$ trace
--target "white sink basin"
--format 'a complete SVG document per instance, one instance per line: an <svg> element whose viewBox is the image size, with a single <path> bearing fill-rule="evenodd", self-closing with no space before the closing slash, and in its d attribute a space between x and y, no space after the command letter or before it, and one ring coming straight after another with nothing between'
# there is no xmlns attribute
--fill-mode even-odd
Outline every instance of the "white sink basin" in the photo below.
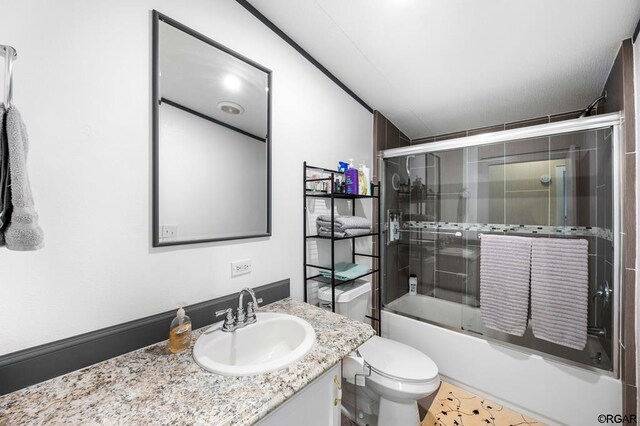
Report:
<svg viewBox="0 0 640 426"><path fill-rule="evenodd" d="M276 313L257 313L257 322L246 326L233 332L224 332L219 329L212 331L205 331L197 340L193 350L193 355L196 363L206 370L226 376L247 376L265 373L284 368L300 360L311 350L316 338L315 332L309 323L302 319L292 315Z"/></svg>

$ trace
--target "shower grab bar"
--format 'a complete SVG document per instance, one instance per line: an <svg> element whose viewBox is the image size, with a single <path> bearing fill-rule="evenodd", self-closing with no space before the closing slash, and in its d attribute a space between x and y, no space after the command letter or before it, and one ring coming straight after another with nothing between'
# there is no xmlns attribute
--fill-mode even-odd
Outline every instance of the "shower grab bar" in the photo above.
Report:
<svg viewBox="0 0 640 426"><path fill-rule="evenodd" d="M13 94L13 61L17 59L17 52L12 46L6 45L0 45L0 56L5 57L5 72L4 91L5 97L4 101L5 109L7 109L11 106Z"/></svg>

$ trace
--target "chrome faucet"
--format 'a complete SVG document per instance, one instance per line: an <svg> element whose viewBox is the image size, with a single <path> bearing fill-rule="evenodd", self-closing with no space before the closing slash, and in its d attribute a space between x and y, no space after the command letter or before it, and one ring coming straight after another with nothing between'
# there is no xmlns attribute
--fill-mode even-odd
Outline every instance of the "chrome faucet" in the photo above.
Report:
<svg viewBox="0 0 640 426"><path fill-rule="evenodd" d="M233 309L229 308L216 312L214 316L218 317L225 315L224 323L221 329L224 332L232 332L238 329L257 322L255 310L263 300L262 298L256 299L254 291L248 287L241 290L238 297L238 307L235 315ZM248 302L246 313L244 309L243 300L244 293L250 294L252 301Z"/></svg>
<svg viewBox="0 0 640 426"><path fill-rule="evenodd" d="M241 327L246 325L251 324L256 322L255 308L259 306L258 304L262 302L262 299L256 299L255 293L252 289L247 287L242 289L239 294L238 301L237 315L236 322L238 323L242 323ZM252 301L247 303L247 311L245 316L243 305L243 299L244 293L250 294Z"/></svg>

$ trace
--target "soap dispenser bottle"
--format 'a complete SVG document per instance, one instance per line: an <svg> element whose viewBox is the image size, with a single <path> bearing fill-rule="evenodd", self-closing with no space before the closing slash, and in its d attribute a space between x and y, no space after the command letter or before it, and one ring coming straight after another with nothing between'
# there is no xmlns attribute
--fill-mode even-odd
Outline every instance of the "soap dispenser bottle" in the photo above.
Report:
<svg viewBox="0 0 640 426"><path fill-rule="evenodd" d="M172 353L179 353L190 347L191 339L192 324L190 318L185 313L183 306L180 306L175 317L172 322L170 327L169 348Z"/></svg>

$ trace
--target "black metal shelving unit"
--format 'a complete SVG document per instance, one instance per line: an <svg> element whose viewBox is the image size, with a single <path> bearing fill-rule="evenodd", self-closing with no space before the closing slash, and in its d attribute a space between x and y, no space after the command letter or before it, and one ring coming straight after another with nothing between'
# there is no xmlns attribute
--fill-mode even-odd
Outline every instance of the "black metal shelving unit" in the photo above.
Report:
<svg viewBox="0 0 640 426"><path fill-rule="evenodd" d="M377 232L380 221L380 183L372 185L372 195L362 195L335 193L332 189L337 176L344 176L344 173L320 167L311 166L305 161L303 165L303 222L304 230L303 234L304 280L304 301L308 302L308 285L310 281L314 281L331 286L332 290L332 311L335 311L335 288L339 285L349 283L364 277L376 275L380 281L379 273L380 269L379 265L381 244L373 244L375 253L356 253L355 240L359 238L379 237L381 233ZM355 217L356 200L371 200L377 203L377 217L372 220L372 232L368 234L343 237L334 237L314 235L308 235L307 223L308 205L308 198L323 198L330 199L332 229L334 228L335 210L336 200L350 200L352 213ZM335 277L335 246L338 241L351 240L352 254L352 263L356 263L356 257L367 257L374 260L371 271L349 280L340 280ZM307 243L309 239L329 240L331 249L331 265L325 266L308 263L307 256ZM377 317L366 315L369 319L375 322L375 327L378 333L380 332L381 299L378 295L376 311ZM314 191L307 189L307 184L314 182L327 182L326 188L331 188L324 191ZM308 275L308 268L322 269L331 271L331 278L318 274ZM319 172L328 177L318 178L307 178L310 170ZM372 294L375 289L372 281ZM378 267L374 266L378 262Z"/></svg>

